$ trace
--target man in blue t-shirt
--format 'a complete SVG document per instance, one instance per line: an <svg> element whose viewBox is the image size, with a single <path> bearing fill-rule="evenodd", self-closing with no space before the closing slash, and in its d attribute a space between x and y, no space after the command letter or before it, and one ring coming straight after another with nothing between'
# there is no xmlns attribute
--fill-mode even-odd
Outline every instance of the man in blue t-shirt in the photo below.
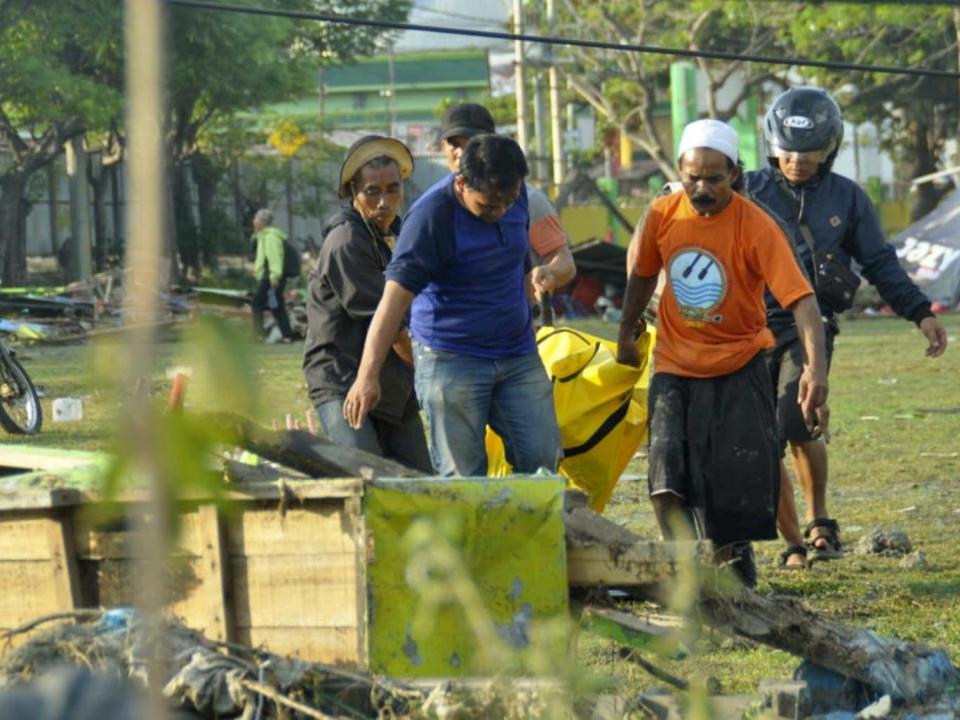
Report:
<svg viewBox="0 0 960 720"><path fill-rule="evenodd" d="M410 330L414 340L416 394L428 417L432 462L442 475L481 476L486 474L485 428L488 424L503 438L507 459L518 473L531 473L542 467L555 472L562 452L550 383L538 354L531 323L528 287L542 268L531 268L528 234L529 217L524 182L528 169L522 150L512 139L494 135L477 135L463 149L459 174L432 188L415 203L405 219L392 260L386 270L386 287L369 329L357 377L344 402L344 417L357 429L380 398L379 370L410 309Z"/></svg>

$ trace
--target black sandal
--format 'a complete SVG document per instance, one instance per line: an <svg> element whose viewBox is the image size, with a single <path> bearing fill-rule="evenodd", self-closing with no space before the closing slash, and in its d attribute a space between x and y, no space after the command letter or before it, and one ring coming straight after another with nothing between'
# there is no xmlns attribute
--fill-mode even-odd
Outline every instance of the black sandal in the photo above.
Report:
<svg viewBox="0 0 960 720"><path fill-rule="evenodd" d="M839 537L839 526L836 520L828 518L816 518L807 524L804 530L804 537L811 556L810 562L829 560L843 557L844 553ZM812 531L816 528L820 528L826 531L815 538L811 538ZM817 547L816 542L822 539L826 542L826 547Z"/></svg>
<svg viewBox="0 0 960 720"><path fill-rule="evenodd" d="M779 570L789 572L805 570L808 566L808 548L802 545L794 545L786 548L780 555ZM802 555L804 559L804 563L799 565L793 564L787 564L787 560L794 555Z"/></svg>

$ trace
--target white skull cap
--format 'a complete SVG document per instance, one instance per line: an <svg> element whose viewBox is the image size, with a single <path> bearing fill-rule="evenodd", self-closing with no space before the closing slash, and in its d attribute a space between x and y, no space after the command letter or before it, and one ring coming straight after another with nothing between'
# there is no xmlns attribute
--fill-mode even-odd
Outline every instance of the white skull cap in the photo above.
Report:
<svg viewBox="0 0 960 720"><path fill-rule="evenodd" d="M736 131L729 124L713 119L700 119L689 124L684 128L681 138L678 151L680 158L687 151L694 148L707 148L715 150L723 154L736 164L738 159L738 137Z"/></svg>

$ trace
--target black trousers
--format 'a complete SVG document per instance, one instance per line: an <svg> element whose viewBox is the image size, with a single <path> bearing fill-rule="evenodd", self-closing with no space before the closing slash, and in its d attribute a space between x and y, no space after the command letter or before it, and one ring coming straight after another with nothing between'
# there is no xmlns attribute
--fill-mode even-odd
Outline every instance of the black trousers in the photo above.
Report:
<svg viewBox="0 0 960 720"><path fill-rule="evenodd" d="M650 444L648 481L651 495L668 492L684 499L697 516L706 537L714 541L715 548L738 541L776 539L780 457L772 390L762 351L741 369L728 375L710 378L690 378L657 372L651 380L648 399Z"/></svg>
<svg viewBox="0 0 960 720"><path fill-rule="evenodd" d="M268 275L260 280L251 301L255 334L259 337L264 337L263 320L264 310L270 310L284 338L292 338L293 334L289 322L284 300L284 291L286 279L282 276L276 289L271 287ZM275 298L275 307L270 307L271 301Z"/></svg>

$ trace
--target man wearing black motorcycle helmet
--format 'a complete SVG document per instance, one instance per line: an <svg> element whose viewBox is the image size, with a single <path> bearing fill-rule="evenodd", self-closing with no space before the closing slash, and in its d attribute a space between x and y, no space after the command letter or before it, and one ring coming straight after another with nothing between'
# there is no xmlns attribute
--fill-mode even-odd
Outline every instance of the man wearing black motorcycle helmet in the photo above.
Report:
<svg viewBox="0 0 960 720"><path fill-rule="evenodd" d="M860 279L850 267L853 260L859 265L859 273L871 283L897 314L917 324L927 340L926 356L937 357L945 351L947 340L944 329L932 312L930 303L899 265L893 247L887 244L876 213L865 192L855 183L831 170L841 144L844 130L841 111L835 100L822 88L794 87L775 98L763 121L768 166L747 174L747 192L765 204L789 225L797 257L813 283L823 316L829 361L838 327L835 315L849 308ZM768 291L766 298L768 325L775 335L776 346L768 352L767 360L776 394L778 423L782 443L790 445L797 477L805 496L807 548L796 548L798 556L809 550L812 560L827 560L841 555L838 523L826 512L827 469L826 437L812 432L801 416L797 399L797 383L804 359L792 314L782 309ZM822 417L820 425L825 429L828 418Z"/></svg>

